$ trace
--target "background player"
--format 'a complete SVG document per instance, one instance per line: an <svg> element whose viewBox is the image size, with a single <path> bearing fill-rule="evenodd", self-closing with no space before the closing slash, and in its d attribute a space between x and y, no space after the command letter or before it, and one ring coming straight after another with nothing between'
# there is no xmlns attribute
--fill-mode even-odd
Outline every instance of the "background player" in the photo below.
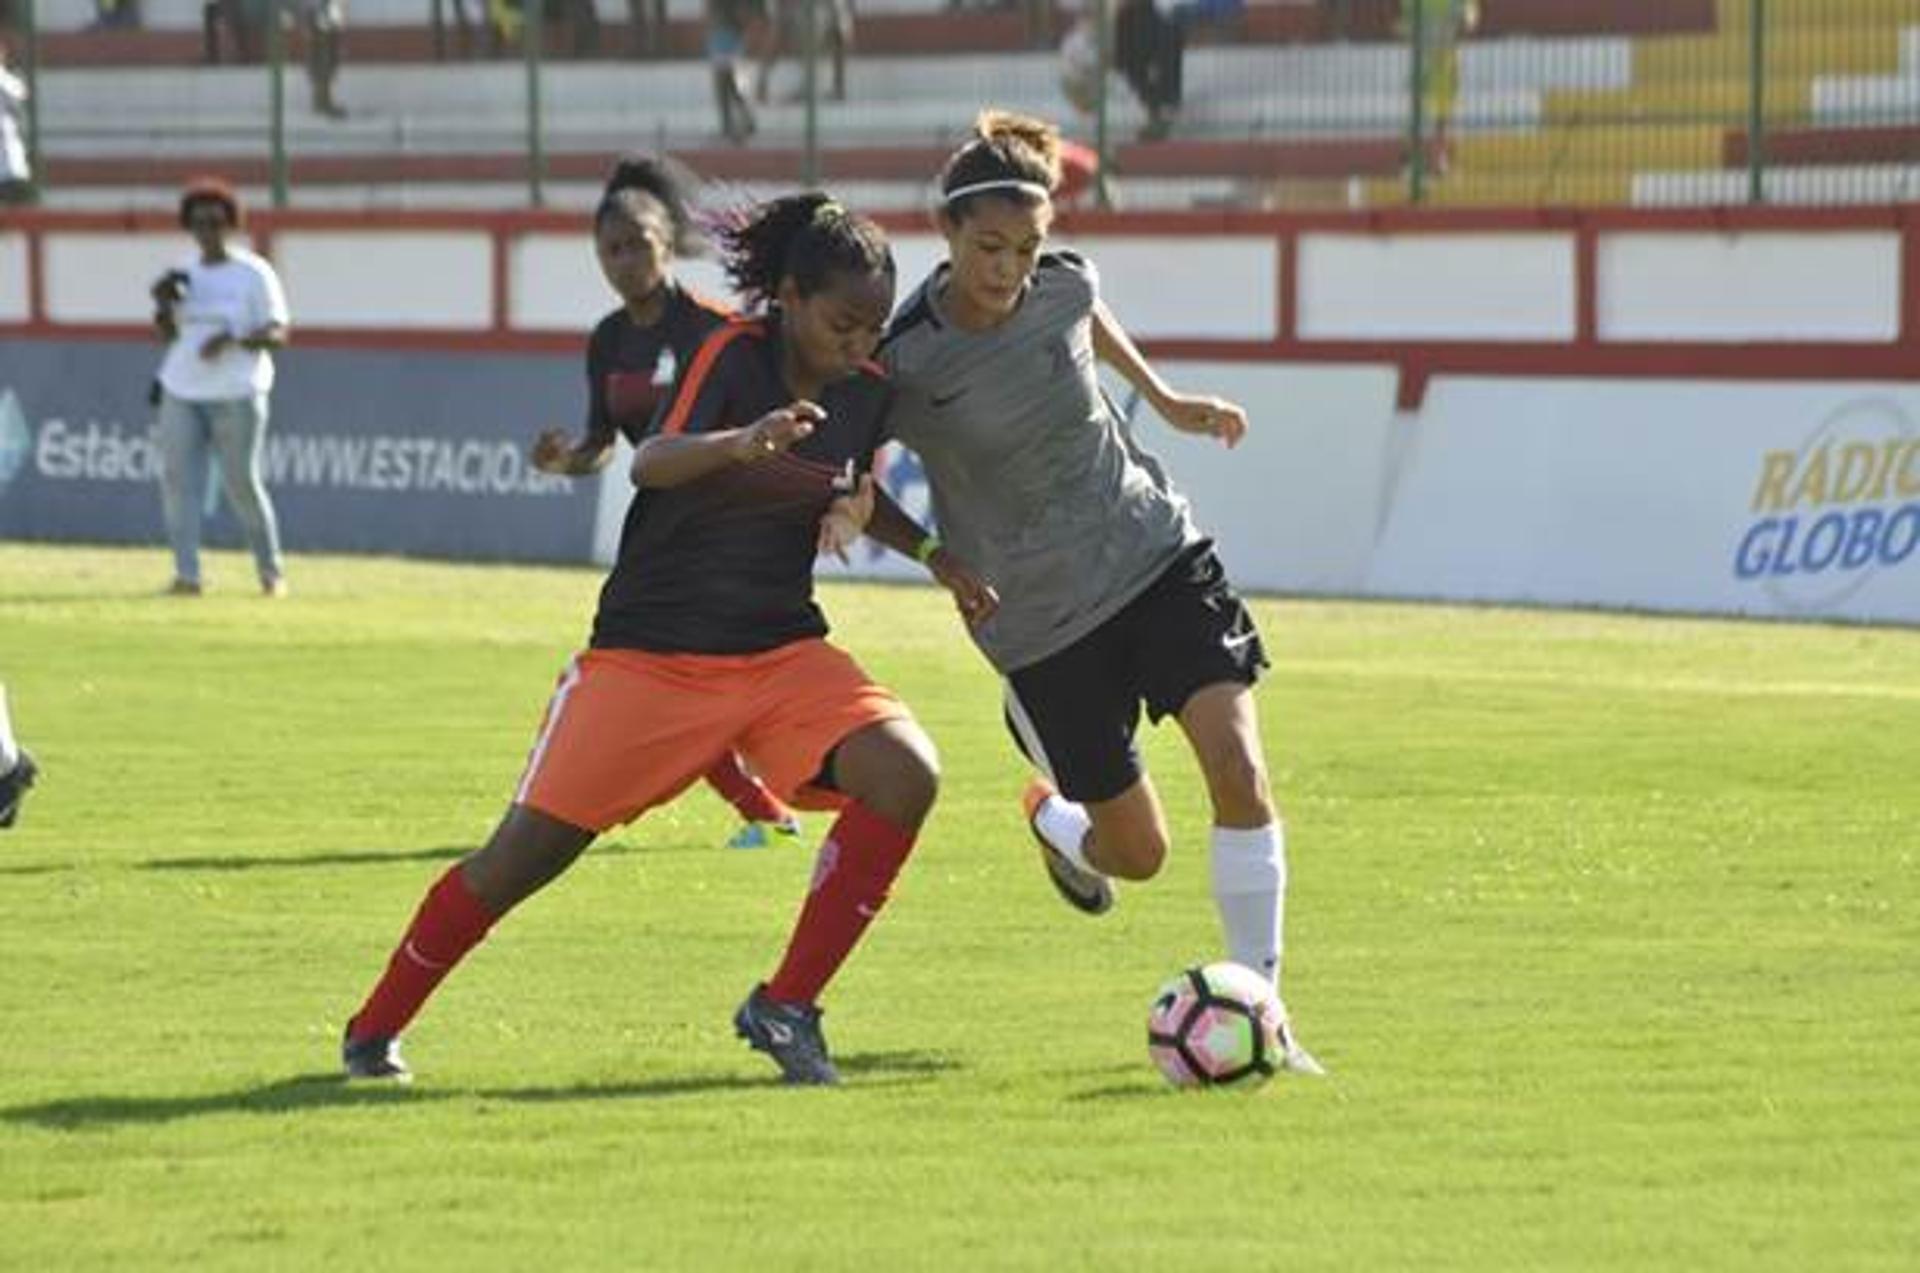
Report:
<svg viewBox="0 0 1920 1273"><path fill-rule="evenodd" d="M698 251L702 245L692 222L693 176L669 159L630 155L614 166L594 216L594 240L601 271L623 304L602 318L590 334L587 347L588 415L583 435L575 441L556 428L541 432L531 448L531 462L543 472L579 476L597 473L609 463L621 434L637 444L669 396L680 367L685 367L702 341L732 315L728 308L682 287L673 270L675 258ZM794 837L800 830L798 818L728 752L704 776L708 784L738 812L744 823L727 842L731 848L765 847L772 833Z"/></svg>

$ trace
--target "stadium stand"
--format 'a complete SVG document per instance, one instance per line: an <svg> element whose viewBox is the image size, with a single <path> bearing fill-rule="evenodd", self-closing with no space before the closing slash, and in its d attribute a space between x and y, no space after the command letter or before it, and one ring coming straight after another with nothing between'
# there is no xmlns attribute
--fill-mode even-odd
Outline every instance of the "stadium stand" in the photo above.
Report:
<svg viewBox="0 0 1920 1273"><path fill-rule="evenodd" d="M1482 27L1462 46L1449 140L1419 146L1426 201L1442 206L1723 202L1747 197L1748 0L1484 0ZM1186 60L1186 108L1172 139L1133 143L1146 117L1116 76L1109 102L1122 207L1394 206L1408 200L1410 57L1393 0L1253 0L1237 27L1198 30ZM311 206L510 206L526 202L526 73L517 53L462 58L448 2L437 33L429 0L357 0L339 90L353 115L340 122L313 115L298 81L296 46L285 102L295 204ZM268 79L257 65L202 65L200 0L146 0L144 28L85 31L92 0L44 0L40 79L43 170L55 206L132 207L162 201L184 174L216 167L258 192L267 182ZM1015 9L948 9L945 0L875 0L861 6L850 102L821 104L819 175L875 209L920 207L933 165L981 104L992 102L1060 119L1085 139L1093 124L1066 102L1052 40L1070 15L1057 9L1038 48ZM1770 0L1765 121L1768 193L1787 201L1885 199L1909 190L1920 150L1920 0ZM564 51L543 66L542 107L548 203L582 206L612 154L634 146L675 150L705 174L760 191L794 183L803 172L803 110L789 103L766 107L752 145L734 148L718 138L695 0L671 0L659 57L630 57L623 0L599 0L599 49L576 59L559 31L548 42Z"/></svg>
<svg viewBox="0 0 1920 1273"><path fill-rule="evenodd" d="M1749 0L1718 0L1710 29L1637 36L1625 43L1625 78L1614 83L1545 86L1539 126L1516 132L1483 112L1481 95L1506 83L1503 72L1483 61L1492 44L1478 43L1463 52L1463 122L1449 177L1432 185L1431 202L1444 205L1579 204L1686 204L1740 202L1747 198L1754 34ZM1766 175L1767 197L1782 202L1866 202L1912 196L1920 95L1920 4L1913 0L1768 0L1765 10L1762 153L1773 170ZM1376 183L1375 201L1392 201L1396 191Z"/></svg>

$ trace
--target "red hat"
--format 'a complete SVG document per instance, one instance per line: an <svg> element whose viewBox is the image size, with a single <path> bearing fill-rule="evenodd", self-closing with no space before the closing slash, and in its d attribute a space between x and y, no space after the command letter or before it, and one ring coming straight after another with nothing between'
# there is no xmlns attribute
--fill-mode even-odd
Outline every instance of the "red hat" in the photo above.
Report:
<svg viewBox="0 0 1920 1273"><path fill-rule="evenodd" d="M201 202L219 203L226 210L230 224L237 227L242 223L243 213L239 197L230 183L218 176L204 175L189 179L182 192L179 204L179 220L183 227L186 223L188 214L193 204Z"/></svg>

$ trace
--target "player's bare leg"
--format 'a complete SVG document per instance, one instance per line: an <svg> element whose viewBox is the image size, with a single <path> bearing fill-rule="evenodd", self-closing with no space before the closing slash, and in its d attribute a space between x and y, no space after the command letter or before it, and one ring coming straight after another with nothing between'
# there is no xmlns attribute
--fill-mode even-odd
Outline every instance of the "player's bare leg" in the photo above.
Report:
<svg viewBox="0 0 1920 1273"><path fill-rule="evenodd" d="M1102 915L1114 904L1110 877L1142 881L1157 875L1168 853L1169 839L1163 810L1150 779L1144 774L1118 796L1103 801L1075 802L1056 792L1051 783L1037 776L1031 780L1022 799L1029 825L1041 849L1048 875L1063 898L1085 914Z"/></svg>

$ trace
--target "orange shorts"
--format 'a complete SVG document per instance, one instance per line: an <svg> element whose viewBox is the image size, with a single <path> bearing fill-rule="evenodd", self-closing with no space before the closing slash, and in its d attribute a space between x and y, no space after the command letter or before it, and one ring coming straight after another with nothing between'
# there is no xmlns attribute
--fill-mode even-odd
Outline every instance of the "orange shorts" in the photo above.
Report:
<svg viewBox="0 0 1920 1273"><path fill-rule="evenodd" d="M888 690L872 682L848 655L821 639L807 639L754 655L661 654L635 650L593 649L579 654L558 681L514 800L580 828L597 832L627 822L682 792L730 750L738 751L763 782L783 799L814 807L840 802L811 785L833 747L854 731L877 722L911 718L906 706Z"/></svg>

